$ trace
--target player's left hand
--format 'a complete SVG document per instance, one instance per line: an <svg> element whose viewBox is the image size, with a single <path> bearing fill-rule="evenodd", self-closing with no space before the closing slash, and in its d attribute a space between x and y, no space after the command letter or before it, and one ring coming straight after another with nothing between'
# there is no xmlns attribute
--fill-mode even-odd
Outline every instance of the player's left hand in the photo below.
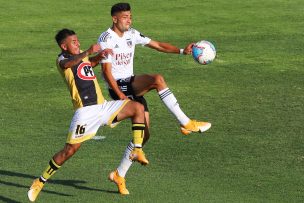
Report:
<svg viewBox="0 0 304 203"><path fill-rule="evenodd" d="M188 55L192 53L192 48L195 43L191 43L187 45L184 49L183 53L186 55Z"/></svg>

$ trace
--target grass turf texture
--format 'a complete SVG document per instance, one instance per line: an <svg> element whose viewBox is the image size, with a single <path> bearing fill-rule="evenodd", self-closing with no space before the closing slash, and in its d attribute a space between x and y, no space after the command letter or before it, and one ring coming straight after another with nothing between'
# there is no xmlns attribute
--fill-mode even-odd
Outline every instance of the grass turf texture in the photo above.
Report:
<svg viewBox="0 0 304 203"><path fill-rule="evenodd" d="M180 47L188 43L206 39L214 43L218 52L216 60L208 66L202 66L195 63L190 56L169 55L138 47L136 51L135 64L136 73L162 73L183 109L190 117L210 121L214 125L204 136L197 134L185 137L180 134L177 123L153 91L147 95L151 114L152 137L144 149L151 163L147 168L134 164L127 177L127 185L132 195L123 198L116 193L116 187L107 181L107 174L116 167L131 136L130 124L127 120L114 129L103 128L96 134L106 136L106 140L85 142L77 154L63 166L44 188L36 202L304 202L304 196L304 162L303 113L304 95L303 90L304 4L301 0L288 1L278 0L228 1L172 0L166 1L132 1L134 27L153 39L170 42ZM1 145L0 150L1 162L0 169L1 181L0 199L4 202L27 202L26 193L33 179L39 176L53 154L63 147L73 111L68 92L55 66L55 57L60 52L54 40L56 31L66 26L77 31L83 50L96 41L99 34L111 25L109 11L113 1L69 1L47 0L39 3L33 0L20 1L5 1L1 2L0 47L1 66L0 76L1 106L0 125ZM95 73L99 75L98 67Z"/></svg>

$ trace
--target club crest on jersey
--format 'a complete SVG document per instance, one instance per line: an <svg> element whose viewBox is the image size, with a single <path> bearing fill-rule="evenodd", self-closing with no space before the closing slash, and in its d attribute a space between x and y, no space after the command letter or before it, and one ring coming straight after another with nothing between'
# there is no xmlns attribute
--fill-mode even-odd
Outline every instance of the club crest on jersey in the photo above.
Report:
<svg viewBox="0 0 304 203"><path fill-rule="evenodd" d="M132 47L132 41L131 40L127 40L127 45L130 47Z"/></svg>
<svg viewBox="0 0 304 203"><path fill-rule="evenodd" d="M77 69L77 74L80 79L85 80L94 80L96 77L90 63L84 62L80 64Z"/></svg>

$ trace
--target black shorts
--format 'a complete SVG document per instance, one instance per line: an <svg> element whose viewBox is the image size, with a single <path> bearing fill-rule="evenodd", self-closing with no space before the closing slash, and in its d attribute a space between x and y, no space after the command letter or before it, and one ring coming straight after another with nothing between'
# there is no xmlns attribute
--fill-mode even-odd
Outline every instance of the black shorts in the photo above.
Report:
<svg viewBox="0 0 304 203"><path fill-rule="evenodd" d="M120 79L116 81L118 86L119 86L120 90L130 99L138 102L142 104L144 107L145 112L149 112L146 100L145 99L143 96L136 96L134 92L132 86L132 82L134 81L134 77L136 76L131 76L131 77L123 79ZM119 98L115 92L112 89L108 88L110 97L114 100L119 100Z"/></svg>

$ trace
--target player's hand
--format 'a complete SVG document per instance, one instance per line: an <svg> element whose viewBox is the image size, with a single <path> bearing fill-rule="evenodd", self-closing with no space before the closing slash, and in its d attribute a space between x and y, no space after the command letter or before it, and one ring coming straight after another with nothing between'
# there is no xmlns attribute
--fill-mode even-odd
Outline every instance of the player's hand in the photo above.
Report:
<svg viewBox="0 0 304 203"><path fill-rule="evenodd" d="M88 55L92 55L91 54L99 52L101 50L101 46L97 43L97 44L90 45L92 46L87 50L88 54Z"/></svg>
<svg viewBox="0 0 304 203"><path fill-rule="evenodd" d="M121 100L125 100L129 98L124 94L123 93L118 95L120 99Z"/></svg>
<svg viewBox="0 0 304 203"><path fill-rule="evenodd" d="M103 58L107 58L109 54L110 55L113 55L113 50L111 49L105 49L99 53Z"/></svg>
<svg viewBox="0 0 304 203"><path fill-rule="evenodd" d="M116 93L120 100L125 100L129 98L121 91L117 92Z"/></svg>
<svg viewBox="0 0 304 203"><path fill-rule="evenodd" d="M192 48L195 43L191 43L187 45L184 49L183 53L186 55L188 55L192 53Z"/></svg>

